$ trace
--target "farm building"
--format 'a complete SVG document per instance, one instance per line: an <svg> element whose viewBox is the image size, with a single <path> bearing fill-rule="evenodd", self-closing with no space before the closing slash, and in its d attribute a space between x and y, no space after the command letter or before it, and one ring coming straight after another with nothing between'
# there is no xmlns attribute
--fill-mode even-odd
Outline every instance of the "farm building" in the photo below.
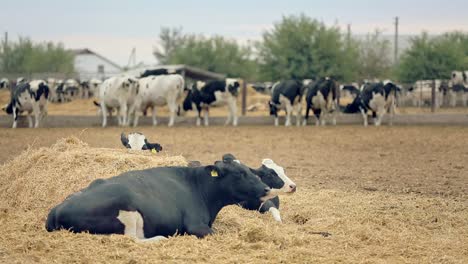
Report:
<svg viewBox="0 0 468 264"><path fill-rule="evenodd" d="M72 51L75 55L74 64L74 68L78 75L77 77L81 79L92 79L90 78L104 79L122 73L122 67L101 55L89 49L78 49Z"/></svg>

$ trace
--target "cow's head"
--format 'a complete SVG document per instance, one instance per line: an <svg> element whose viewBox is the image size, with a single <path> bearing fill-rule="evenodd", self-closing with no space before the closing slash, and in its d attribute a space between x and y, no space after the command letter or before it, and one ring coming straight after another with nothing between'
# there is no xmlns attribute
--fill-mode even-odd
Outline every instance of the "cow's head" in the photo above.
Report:
<svg viewBox="0 0 468 264"><path fill-rule="evenodd" d="M262 165L258 170L253 170L255 174L257 174L265 184L266 184L271 188L279 191L283 193L294 193L296 190L296 185L293 181L289 179L285 173L284 168L280 166L270 159L262 159Z"/></svg>
<svg viewBox="0 0 468 264"><path fill-rule="evenodd" d="M7 103L3 108L2 106L2 111L6 112L8 114L13 114L13 105L11 101L8 105Z"/></svg>
<svg viewBox="0 0 468 264"><path fill-rule="evenodd" d="M270 115L277 116L278 112L278 105L272 102L273 101L268 101L268 103L270 111Z"/></svg>
<svg viewBox="0 0 468 264"><path fill-rule="evenodd" d="M207 171L216 182L217 186L222 190L219 191L221 198L228 197L229 203L237 203L243 201L254 199L265 201L274 197L278 194L272 194L270 187L261 181L259 177L252 172L248 167L242 164L231 154L227 154L223 156L222 161L218 161L213 165L204 167Z"/></svg>
<svg viewBox="0 0 468 264"><path fill-rule="evenodd" d="M121 133L121 141L123 145L127 148L134 150L147 150L159 152L162 150L162 146L160 144L156 143L149 143L144 135L140 133L136 132L137 133L130 133L127 138L127 136L123 133Z"/></svg>
<svg viewBox="0 0 468 264"><path fill-rule="evenodd" d="M226 84L226 91L227 91L233 95L233 96L237 96L239 92L240 84L238 80L236 79L229 78L225 80Z"/></svg>
<svg viewBox="0 0 468 264"><path fill-rule="evenodd" d="M188 88L190 87L185 87L184 90L184 99L181 105L178 106L177 115L180 116L185 116L186 112L192 110L193 110L192 102L193 94L193 90L198 89L194 86L196 86L196 84L194 84L192 89Z"/></svg>

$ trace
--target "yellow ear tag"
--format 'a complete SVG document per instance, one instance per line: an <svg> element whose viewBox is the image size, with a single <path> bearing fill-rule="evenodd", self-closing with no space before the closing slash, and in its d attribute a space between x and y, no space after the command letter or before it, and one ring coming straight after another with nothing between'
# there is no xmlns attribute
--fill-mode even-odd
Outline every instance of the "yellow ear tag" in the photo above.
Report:
<svg viewBox="0 0 468 264"><path fill-rule="evenodd" d="M156 154L157 153L156 149L153 148L151 151L152 153Z"/></svg>
<svg viewBox="0 0 468 264"><path fill-rule="evenodd" d="M214 177L218 177L218 172L216 170L212 170L211 172L211 176Z"/></svg>

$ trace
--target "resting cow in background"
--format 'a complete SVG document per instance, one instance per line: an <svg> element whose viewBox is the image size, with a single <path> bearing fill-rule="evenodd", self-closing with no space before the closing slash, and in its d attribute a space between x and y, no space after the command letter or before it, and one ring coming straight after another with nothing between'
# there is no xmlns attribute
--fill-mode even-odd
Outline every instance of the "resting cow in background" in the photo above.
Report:
<svg viewBox="0 0 468 264"><path fill-rule="evenodd" d="M174 126L175 118L178 108L178 100L181 99L184 89L184 78L178 74L151 76L139 79L139 92L135 99L134 103L130 110L130 113L134 114L133 127L137 126L140 113L146 110L147 108L152 107L152 112L153 126L157 126L156 113L156 107L161 106L168 105L170 116L168 124L169 127Z"/></svg>
<svg viewBox="0 0 468 264"><path fill-rule="evenodd" d="M302 125L307 125L309 114L311 108L316 118L316 125L325 125L327 117L331 115L332 124L336 125L337 96L337 86L334 80L328 77L326 77L308 85L306 99L306 112L304 120Z"/></svg>
<svg viewBox="0 0 468 264"><path fill-rule="evenodd" d="M209 107L215 105L220 105L227 104L229 110L228 117L225 123L227 125L232 122L233 126L237 126L238 122L237 111L237 97L239 92L240 84L237 79L228 78L223 81L211 81L207 83L202 82L198 82L190 89L187 92L186 98L184 99L182 107L179 107L179 114L183 115L186 111L193 110L197 110L197 126L199 126L201 122L201 112L204 111L204 125L209 126Z"/></svg>
<svg viewBox="0 0 468 264"><path fill-rule="evenodd" d="M42 118L47 114L47 103L49 92L49 88L44 80L36 80L29 82L24 81L19 83L12 92L10 101L8 105L2 109L8 114L13 114L13 123L12 128L17 128L17 121L20 113L27 112L29 127L33 127L31 113L34 114L35 118L34 126L35 128L39 127L39 123Z"/></svg>
<svg viewBox="0 0 468 264"><path fill-rule="evenodd" d="M194 167L161 167L135 171L130 171L108 179L99 179L94 181L87 187L67 197L62 203L51 209L46 221L46 228L48 232L63 229L73 232L88 232L92 234L124 234L142 242L149 241L157 241L176 234L184 234L193 235L202 238L213 233L212 226L218 213L223 207L251 199L266 201L275 196L265 184L245 166L230 159L224 159L210 166Z"/></svg>
<svg viewBox="0 0 468 264"><path fill-rule="evenodd" d="M121 133L121 141L123 145L127 148L134 150L147 150L159 152L162 151L162 147L160 144L156 143L149 143L145 136L141 133L137 132L133 133L128 134L128 138L124 133Z"/></svg>
<svg viewBox="0 0 468 264"><path fill-rule="evenodd" d="M372 115L374 119L374 124L379 127L386 112L390 112L390 125L392 125L395 108L395 100L396 94L399 89L396 85L389 81L384 82L374 83L365 85L362 91L355 99L352 103L347 106L344 110L345 113L356 113L360 112L362 114L364 121L364 126L368 126L367 113L369 110L372 111Z"/></svg>
<svg viewBox="0 0 468 264"><path fill-rule="evenodd" d="M302 82L295 80L287 80L285 81L278 82L273 85L272 90L271 100L269 101L270 115L273 115L275 118L274 125L279 126L278 113L282 108L286 111L286 115L285 126L291 126L291 116L294 110L296 113L296 122L297 126L300 126L301 115L302 105L301 101L304 93L304 87Z"/></svg>
<svg viewBox="0 0 468 264"><path fill-rule="evenodd" d="M118 109L118 122L119 126L124 126L128 125L128 111L129 107L133 104L139 88L138 80L132 77L124 76L120 76L118 77L112 77L107 79L103 82L99 91L99 97L100 103L98 104L101 108L101 112L103 119L102 124L103 128L107 126L107 113L112 111L114 109Z"/></svg>

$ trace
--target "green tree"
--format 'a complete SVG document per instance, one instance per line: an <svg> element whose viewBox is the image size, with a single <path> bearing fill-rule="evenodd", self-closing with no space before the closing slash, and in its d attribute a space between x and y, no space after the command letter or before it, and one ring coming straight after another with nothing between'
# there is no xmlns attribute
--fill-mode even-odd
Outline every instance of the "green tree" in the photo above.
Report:
<svg viewBox="0 0 468 264"><path fill-rule="evenodd" d="M303 14L298 16L291 16L283 17L281 21L275 24L273 30L263 33L263 41L257 45L260 68L261 78L265 80L269 80L288 79L293 78L302 79L325 76L334 76L341 80L349 81L355 78L357 73L355 56L357 56L356 43L350 39L346 40L338 27L327 27L323 24Z"/></svg>
<svg viewBox="0 0 468 264"><path fill-rule="evenodd" d="M156 50L154 54L160 63L165 64L185 64L201 68L207 70L226 74L231 77L254 78L256 71L255 66L255 62L251 59L252 55L252 50L248 47L242 46L235 41L227 39L221 36L205 37L201 35L191 34L182 34L181 29L172 29L162 28L160 36L161 48Z"/></svg>
<svg viewBox="0 0 468 264"><path fill-rule="evenodd" d="M419 36L412 39L410 48L402 55L397 72L400 81L407 82L414 82L418 80L431 79L449 79L451 71L456 70L463 70L468 68L468 34L458 32L445 34L437 37L431 37L425 32Z"/></svg>
<svg viewBox="0 0 468 264"><path fill-rule="evenodd" d="M381 31L376 30L372 33L367 34L363 40L358 40L358 55L357 59L358 63L358 79L384 79L389 78L392 69L391 50L391 46L389 41L382 38Z"/></svg>
<svg viewBox="0 0 468 264"><path fill-rule="evenodd" d="M16 42L6 44L2 41L0 48L0 71L6 73L22 73L45 72L59 72L68 73L73 72L74 58L73 54L69 51L67 51L61 43L55 44L51 42L45 43L34 43L28 38L21 38Z"/></svg>

